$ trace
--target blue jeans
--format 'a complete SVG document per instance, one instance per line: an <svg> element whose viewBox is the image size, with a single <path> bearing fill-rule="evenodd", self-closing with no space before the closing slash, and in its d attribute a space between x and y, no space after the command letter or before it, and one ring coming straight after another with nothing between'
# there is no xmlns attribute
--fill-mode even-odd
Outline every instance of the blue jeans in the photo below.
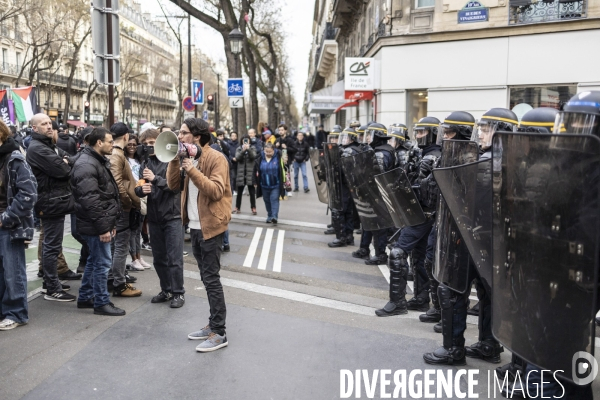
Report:
<svg viewBox="0 0 600 400"><path fill-rule="evenodd" d="M227 230L224 232L223 243L224 246L229 245L229 231Z"/></svg>
<svg viewBox="0 0 600 400"><path fill-rule="evenodd" d="M306 172L306 162L303 162L299 163L296 161L293 162L294 170L294 185L295 189L298 189L298 177L300 169L302 173L303 182L304 186L304 190L308 190L308 184Z"/></svg>
<svg viewBox="0 0 600 400"><path fill-rule="evenodd" d="M99 236L93 236L81 235L86 242L89 248L89 256L85 268L79 293L79 302L84 302L94 297L94 308L101 307L110 302L109 295L107 288L107 277L112 265L111 250L111 242L105 243L101 242Z"/></svg>
<svg viewBox="0 0 600 400"><path fill-rule="evenodd" d="M268 215L268 220L278 219L279 203L279 196L280 192L279 187L272 188L268 188L262 187L262 194L265 204Z"/></svg>
<svg viewBox="0 0 600 400"><path fill-rule="evenodd" d="M6 318L10 319L16 322L24 323L28 322L27 283L25 251L24 240L19 240L11 241L9 230L0 228L0 320Z"/></svg>

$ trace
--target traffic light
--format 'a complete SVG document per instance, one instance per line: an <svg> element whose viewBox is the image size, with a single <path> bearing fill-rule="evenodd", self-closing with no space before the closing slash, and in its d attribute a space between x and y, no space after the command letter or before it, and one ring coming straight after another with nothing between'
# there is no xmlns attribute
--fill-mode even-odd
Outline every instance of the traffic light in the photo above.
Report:
<svg viewBox="0 0 600 400"><path fill-rule="evenodd" d="M86 123L89 122L90 118L90 103L89 101L85 101L84 104L84 119Z"/></svg>
<svg viewBox="0 0 600 400"><path fill-rule="evenodd" d="M214 111L214 100L215 96L212 94L208 94L207 97L207 110L210 111Z"/></svg>

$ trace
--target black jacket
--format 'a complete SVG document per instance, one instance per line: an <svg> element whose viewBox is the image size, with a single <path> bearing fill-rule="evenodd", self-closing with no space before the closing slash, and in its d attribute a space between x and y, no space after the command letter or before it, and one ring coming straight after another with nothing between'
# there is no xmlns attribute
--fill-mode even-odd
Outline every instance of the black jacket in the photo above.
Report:
<svg viewBox="0 0 600 400"><path fill-rule="evenodd" d="M111 172L108 159L100 155L90 147L86 147L81 153L74 166L71 178L71 184L73 188L73 196L75 200L75 210L77 218L77 231L81 234L91 236L98 236L113 230L116 226L116 222L121 213L119 193L118 187Z"/></svg>
<svg viewBox="0 0 600 400"><path fill-rule="evenodd" d="M74 209L74 203L69 182L71 170L71 166L63 161L63 157L69 155L54 145L51 138L35 132L31 134L32 139L27 151L26 160L35 176L38 184L38 200L35 206L35 212L42 218L55 218L64 216L73 213Z"/></svg>
<svg viewBox="0 0 600 400"><path fill-rule="evenodd" d="M327 142L327 137L328 133L322 129L321 129L316 133L315 142L315 146L319 149L323 149L323 145Z"/></svg>
<svg viewBox="0 0 600 400"><path fill-rule="evenodd" d="M147 168L155 174L155 178L152 182L152 192L148 195L143 193L141 186L135 188L135 192L138 197L148 197L147 210L147 215L149 222L160 224L176 219L181 219L181 199L180 190L173 191L168 187L166 177L168 163L161 162L154 156L150 156L147 162L140 167L140 175L143 175L143 168Z"/></svg>
<svg viewBox="0 0 600 400"><path fill-rule="evenodd" d="M310 146L306 140L304 140L301 142L296 140L295 145L296 152L294 155L294 160L299 163L301 163L309 160L310 156L309 150Z"/></svg>
<svg viewBox="0 0 600 400"><path fill-rule="evenodd" d="M68 133L58 133L58 140L56 146L63 150L71 156L74 156L77 152L77 139Z"/></svg>

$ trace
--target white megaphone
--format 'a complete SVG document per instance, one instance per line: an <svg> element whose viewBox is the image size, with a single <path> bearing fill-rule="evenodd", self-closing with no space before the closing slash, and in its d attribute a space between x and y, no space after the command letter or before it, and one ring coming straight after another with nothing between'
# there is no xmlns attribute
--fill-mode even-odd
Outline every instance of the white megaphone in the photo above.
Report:
<svg viewBox="0 0 600 400"><path fill-rule="evenodd" d="M178 156L185 157L190 157L194 158L198 152L198 148L196 145L184 143L180 143L176 134L171 131L163 131L157 138L154 147L154 153L160 162L170 162Z"/></svg>

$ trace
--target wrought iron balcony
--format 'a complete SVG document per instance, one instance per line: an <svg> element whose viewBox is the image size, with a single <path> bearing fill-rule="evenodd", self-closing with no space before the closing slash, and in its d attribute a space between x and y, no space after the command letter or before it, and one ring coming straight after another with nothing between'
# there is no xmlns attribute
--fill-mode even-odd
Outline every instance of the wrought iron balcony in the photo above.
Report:
<svg viewBox="0 0 600 400"><path fill-rule="evenodd" d="M588 0L510 0L509 9L509 25L513 25L539 23L561 21L565 20L587 18L587 6Z"/></svg>

